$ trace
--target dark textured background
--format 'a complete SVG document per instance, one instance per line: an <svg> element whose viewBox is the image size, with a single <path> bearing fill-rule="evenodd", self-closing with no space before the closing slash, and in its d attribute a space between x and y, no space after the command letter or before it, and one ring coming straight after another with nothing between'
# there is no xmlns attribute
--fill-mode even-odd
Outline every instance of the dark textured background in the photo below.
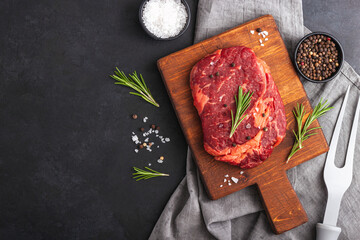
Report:
<svg viewBox="0 0 360 240"><path fill-rule="evenodd" d="M156 66L156 59L192 44L197 0L188 0L191 7L193 20L186 34L176 40L168 42L153 40L146 36L138 22L139 0L73 1L56 1L2 0L0 4L0 218L0 239L147 239L169 197L185 174L186 144ZM346 59L359 71L360 6L356 0L336 1L316 1L304 0L304 23L312 30L328 31L336 36L344 44ZM158 109L134 96L128 95L128 89L115 85L109 77L115 66L127 72L135 70L142 73L161 107ZM131 140L131 132L142 126L146 127L153 123L161 126L161 134L170 137L172 141L150 153L143 151L137 155L133 150L134 146ZM131 166L143 167L149 163L156 169L169 173L170 177L138 182L131 180ZM148 124L129 118L132 113L137 113L140 117L149 116ZM165 155L165 161L162 165L155 162L160 155Z"/></svg>

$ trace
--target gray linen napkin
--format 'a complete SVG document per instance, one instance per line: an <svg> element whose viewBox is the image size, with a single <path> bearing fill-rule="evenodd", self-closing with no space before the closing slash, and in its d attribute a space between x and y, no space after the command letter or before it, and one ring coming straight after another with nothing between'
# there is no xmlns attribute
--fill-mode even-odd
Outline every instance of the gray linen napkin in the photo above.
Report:
<svg viewBox="0 0 360 240"><path fill-rule="evenodd" d="M209 200L199 177L196 166L191 157L190 151L188 151L186 176L180 184L170 199L152 232L150 239L310 239L315 239L315 224L322 221L326 203L327 195L322 173L326 154L320 156L296 167L288 171L289 178L309 218L307 223L280 235L273 234L261 204L259 196L255 187L251 186L216 201ZM305 34L310 31L303 27L302 0L276 0L246 1L232 0L199 0L195 43L252 19L267 14L273 14L286 45L291 52L296 42ZM325 135L329 142L342 101L342 97L347 87L351 86L349 100L337 153L337 160L340 167L344 159L349 135L357 98L360 93L360 78L346 61L340 75L335 79L325 84L316 84L308 82L303 82L306 91L313 106L317 104L321 97L329 100L334 109L319 119ZM355 154L353 182L342 201L338 224L343 229L339 239L357 239L360 232L360 175L358 171L360 167L360 148L358 146ZM357 146L360 145L360 131L358 131L357 140Z"/></svg>

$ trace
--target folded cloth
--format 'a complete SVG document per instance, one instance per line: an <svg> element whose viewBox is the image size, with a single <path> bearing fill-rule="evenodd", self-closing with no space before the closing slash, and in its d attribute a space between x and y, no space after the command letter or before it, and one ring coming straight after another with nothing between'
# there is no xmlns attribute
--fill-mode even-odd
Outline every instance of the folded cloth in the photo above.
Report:
<svg viewBox="0 0 360 240"><path fill-rule="evenodd" d="M322 222L327 198L326 187L323 180L323 170L326 153L320 156L296 167L287 172L290 180L309 218L308 222L294 229L280 235L275 235L271 229L260 201L258 193L255 187L251 186L215 201L209 199L204 189L195 164L192 159L190 151L188 151L186 176L171 197L152 232L150 239L296 239L315 239L315 226L316 222ZM302 0L266 0L256 1L222 0L199 0L195 42L200 41L250 20L266 14L273 15L288 49L291 53L295 44L303 35L310 31L303 27ZM341 72L336 79L324 84L316 84L304 81L303 84L312 105L316 105L323 96L335 108L319 119L320 124L329 143L342 101L342 97L347 87L351 86L350 95L338 148L338 154L339 166L344 159L352 121L358 97L360 93L360 78L350 66L345 62ZM343 229L339 239L357 239L360 232L360 205L358 201L360 197L360 174L356 173L360 166L360 161L356 161L360 153L360 148L357 148L355 154L353 182L343 198L338 222L338 226ZM360 131L358 131L356 144L360 144Z"/></svg>

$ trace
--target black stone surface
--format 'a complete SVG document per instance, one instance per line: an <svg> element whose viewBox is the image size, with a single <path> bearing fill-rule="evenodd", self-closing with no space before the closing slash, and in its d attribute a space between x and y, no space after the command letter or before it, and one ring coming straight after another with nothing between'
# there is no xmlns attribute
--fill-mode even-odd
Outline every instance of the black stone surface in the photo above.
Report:
<svg viewBox="0 0 360 240"><path fill-rule="evenodd" d="M0 239L146 239L172 193L185 174L186 144L157 68L156 59L192 44L193 38L197 0L187 0L191 7L193 20L186 34L174 41L156 41L147 36L138 23L138 8L141 0L69 1L53 1L5 0L0 2L0 211ZM338 37L344 46L347 60L359 71L359 41L360 33L358 27L360 6L357 1L314 1L304 0L304 23L312 30L328 31ZM113 84L113 80L108 77L116 66L128 73L136 70L143 74L153 94L162 107L158 109L136 97L128 94L130 90ZM137 132L139 127L147 128L152 124L160 125L161 135L170 137L171 141L150 153L145 151L135 154L130 132ZM137 183L131 178L132 166L143 167L149 163L157 170L170 173L171 177L153 179ZM162 155L166 158L162 165L155 161ZM140 115L136 121L130 118L133 113ZM144 116L150 117L147 123L141 122Z"/></svg>
<svg viewBox="0 0 360 240"><path fill-rule="evenodd" d="M195 21L193 20L187 32L178 39L171 41L156 41L147 36L138 21L138 8L142 1L135 0L117 1L49 1L7 0L0 2L0 179L0 239L146 239L172 193L185 174L186 144L156 65L156 60L192 44ZM148 85L161 107L157 108L127 93L131 90L114 84L109 76L116 66L128 73L136 70L143 74ZM135 146L131 139L131 133L141 127L148 129L152 123L161 127L160 134L170 137L171 141L151 151L134 152ZM133 166L142 167L147 166L151 163L153 169L171 174L168 178L153 179L136 183L131 177ZM197 1L188 0L192 11L192 19L195 19ZM164 163L160 164L155 161L161 156L165 157ZM140 117L134 121L130 116L135 112ZM141 121L146 115L149 119L146 124Z"/></svg>

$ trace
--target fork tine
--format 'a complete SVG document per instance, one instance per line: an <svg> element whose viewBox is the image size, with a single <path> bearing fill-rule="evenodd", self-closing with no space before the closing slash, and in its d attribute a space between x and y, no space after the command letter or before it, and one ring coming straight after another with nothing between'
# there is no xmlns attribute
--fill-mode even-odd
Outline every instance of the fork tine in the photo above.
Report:
<svg viewBox="0 0 360 240"><path fill-rule="evenodd" d="M327 156L324 172L328 168L335 165L334 161L336 152L337 145L341 129L343 119L347 102L348 97L350 88L350 86L348 86L340 111L331 140L331 141L328 153L327 152Z"/></svg>
<svg viewBox="0 0 360 240"><path fill-rule="evenodd" d="M346 160L344 168L346 169L347 173L347 175L351 176L353 172L353 162L355 149L356 143L356 137L359 119L360 107L360 95L359 97L355 114L351 131L349 142L346 156Z"/></svg>

